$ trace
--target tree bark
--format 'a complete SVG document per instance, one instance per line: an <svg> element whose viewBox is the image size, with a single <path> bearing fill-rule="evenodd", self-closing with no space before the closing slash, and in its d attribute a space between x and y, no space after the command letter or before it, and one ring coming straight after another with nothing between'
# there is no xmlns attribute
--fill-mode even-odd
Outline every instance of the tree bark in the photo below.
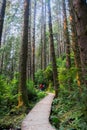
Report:
<svg viewBox="0 0 87 130"><path fill-rule="evenodd" d="M0 57L0 74L4 73L3 72L4 66L4 61L5 57L4 59L5 52L3 51L2 55ZM3 39L2 43L3 43L1 46L5 45L6 41L6 36L7 30L8 29L4 28L3 35Z"/></svg>
<svg viewBox="0 0 87 130"><path fill-rule="evenodd" d="M26 81L27 77L26 76L27 71L26 73L27 61L28 46L28 29L29 15L29 0L24 0L24 21L23 25L24 23L23 29L22 44L21 49L20 64L20 72L19 87L19 97L18 102L19 100L18 104L19 102L18 106L27 105L28 105L28 98L27 94Z"/></svg>
<svg viewBox="0 0 87 130"><path fill-rule="evenodd" d="M28 80L31 79L31 0L29 0L29 21L28 34L28 54L27 67L27 78Z"/></svg>
<svg viewBox="0 0 87 130"><path fill-rule="evenodd" d="M43 64L43 68L45 71L46 67L46 0L45 0L44 7L44 36L43 49L43 57L44 55Z"/></svg>
<svg viewBox="0 0 87 130"><path fill-rule="evenodd" d="M50 40L51 53L52 61L53 73L54 85L55 93L55 97L59 96L58 95L58 86L59 88L58 75L57 69L56 60L55 54L54 45L53 35L52 24L51 13L50 0L48 0L48 8L49 22L49 26Z"/></svg>
<svg viewBox="0 0 87 130"><path fill-rule="evenodd" d="M69 69L71 66L70 51L70 41L69 36L68 25L66 11L66 7L65 0L63 0L63 7L64 21L64 35L66 48L66 67Z"/></svg>
<svg viewBox="0 0 87 130"><path fill-rule="evenodd" d="M1 46L1 42L2 36L3 26L5 13L6 5L6 0L3 0L2 7L1 7L0 20L0 48Z"/></svg>
<svg viewBox="0 0 87 130"><path fill-rule="evenodd" d="M41 15L41 69L45 68L44 67L44 54L43 56L44 52L44 5L43 0L42 0L42 4Z"/></svg>
<svg viewBox="0 0 87 130"><path fill-rule="evenodd" d="M84 78L85 84L87 84L87 6L86 2L85 2L81 0L73 0L73 6L75 13L75 20L77 32L78 41L80 52L81 63L83 76Z"/></svg>
<svg viewBox="0 0 87 130"><path fill-rule="evenodd" d="M75 17L73 7L72 0L68 0L70 13L70 20L72 35L72 48L74 53L75 65L77 69L77 77L76 75L78 87L80 88L80 92L81 90L81 86L83 81L81 80L83 80L82 75L81 65L80 52L79 48L78 41L77 33L75 23Z"/></svg>
<svg viewBox="0 0 87 130"><path fill-rule="evenodd" d="M35 76L35 28L36 24L35 26L36 18L36 0L35 0L34 7L34 13L33 26L33 35L32 48L32 79L34 82Z"/></svg>
<svg viewBox="0 0 87 130"><path fill-rule="evenodd" d="M43 39L42 34L42 22L41 23L41 44L40 48L41 58L40 56L41 62L41 69L43 69L43 41L42 37ZM42 21L42 18L41 20Z"/></svg>

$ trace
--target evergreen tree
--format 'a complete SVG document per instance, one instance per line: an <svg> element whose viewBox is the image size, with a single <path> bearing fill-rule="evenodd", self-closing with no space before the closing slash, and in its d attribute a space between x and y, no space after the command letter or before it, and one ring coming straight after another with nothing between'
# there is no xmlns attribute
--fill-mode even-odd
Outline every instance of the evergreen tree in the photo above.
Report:
<svg viewBox="0 0 87 130"><path fill-rule="evenodd" d="M29 15L29 0L25 0L24 3L24 24L23 22L24 26L23 24L23 30L22 43L20 55L20 72L19 87L19 100L18 98L19 104L17 105L21 106L24 105L28 105L28 98L26 85L26 81L27 77L26 78L27 72L26 73L27 68L26 70L27 64L27 60L28 46L28 29Z"/></svg>
<svg viewBox="0 0 87 130"><path fill-rule="evenodd" d="M52 25L51 13L50 0L48 0L48 8L49 22L49 26L50 40L51 54L52 59L53 73L54 85L55 93L55 97L59 96L58 95L59 82L58 81L58 75L56 61L55 53L54 46L53 34Z"/></svg>
<svg viewBox="0 0 87 130"><path fill-rule="evenodd" d="M6 4L6 0L3 0L0 13L0 48L1 46L1 42L2 36L3 26L5 14Z"/></svg>

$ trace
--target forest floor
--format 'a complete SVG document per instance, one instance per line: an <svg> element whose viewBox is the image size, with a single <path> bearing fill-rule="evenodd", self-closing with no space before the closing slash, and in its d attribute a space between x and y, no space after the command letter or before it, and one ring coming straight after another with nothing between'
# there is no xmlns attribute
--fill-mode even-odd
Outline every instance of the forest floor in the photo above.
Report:
<svg viewBox="0 0 87 130"><path fill-rule="evenodd" d="M24 130L55 130L55 128L53 128L49 122L49 118L51 109L51 105L54 97L54 94L49 93L46 97L36 104L34 108L31 110L22 123L21 129Z"/></svg>

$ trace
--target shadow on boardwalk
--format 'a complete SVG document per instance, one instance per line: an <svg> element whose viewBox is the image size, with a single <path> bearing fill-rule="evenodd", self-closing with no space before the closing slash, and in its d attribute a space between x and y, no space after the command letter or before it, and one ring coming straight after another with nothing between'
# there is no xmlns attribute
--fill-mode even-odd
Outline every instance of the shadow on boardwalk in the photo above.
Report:
<svg viewBox="0 0 87 130"><path fill-rule="evenodd" d="M53 94L49 93L47 96L38 103L36 105L29 113L26 117L22 123L21 130L55 130L51 125L49 122L49 118L51 107L51 106L54 96Z"/></svg>

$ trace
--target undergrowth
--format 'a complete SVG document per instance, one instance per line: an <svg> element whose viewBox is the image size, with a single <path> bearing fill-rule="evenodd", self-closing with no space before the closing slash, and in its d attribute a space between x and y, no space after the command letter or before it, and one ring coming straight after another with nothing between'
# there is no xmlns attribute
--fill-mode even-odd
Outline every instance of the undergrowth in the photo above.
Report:
<svg viewBox="0 0 87 130"><path fill-rule="evenodd" d="M85 100L83 96L84 95L79 95L78 93L78 96L74 94L76 93L73 91L69 93L65 92L64 94L62 91L58 98L54 99L52 107L52 112L50 117L51 123L55 126L57 130L87 130L87 106L85 102Z"/></svg>
<svg viewBox="0 0 87 130"><path fill-rule="evenodd" d="M87 130L87 87L85 85L81 85L82 91L80 91L78 85L77 86L77 81L76 76L77 70L74 66L73 64L70 69L66 69L65 65L65 61L64 59L62 63L61 61L62 59L59 58L58 61L59 79L60 85L58 98L55 98L53 101L51 113L50 118L50 120L53 126L58 130Z"/></svg>
<svg viewBox="0 0 87 130"><path fill-rule="evenodd" d="M45 96L46 96L46 93L41 91L40 91L34 87L34 83L32 81L28 81L27 84L27 90L28 94L29 106L28 108L24 106L18 108L17 106L18 104L18 81L15 77L14 79L9 81L9 80L2 76L0 76L0 130L8 130L12 128L13 129L20 130L21 128L21 124L23 120L27 113L29 113L29 111L33 108L35 104Z"/></svg>

